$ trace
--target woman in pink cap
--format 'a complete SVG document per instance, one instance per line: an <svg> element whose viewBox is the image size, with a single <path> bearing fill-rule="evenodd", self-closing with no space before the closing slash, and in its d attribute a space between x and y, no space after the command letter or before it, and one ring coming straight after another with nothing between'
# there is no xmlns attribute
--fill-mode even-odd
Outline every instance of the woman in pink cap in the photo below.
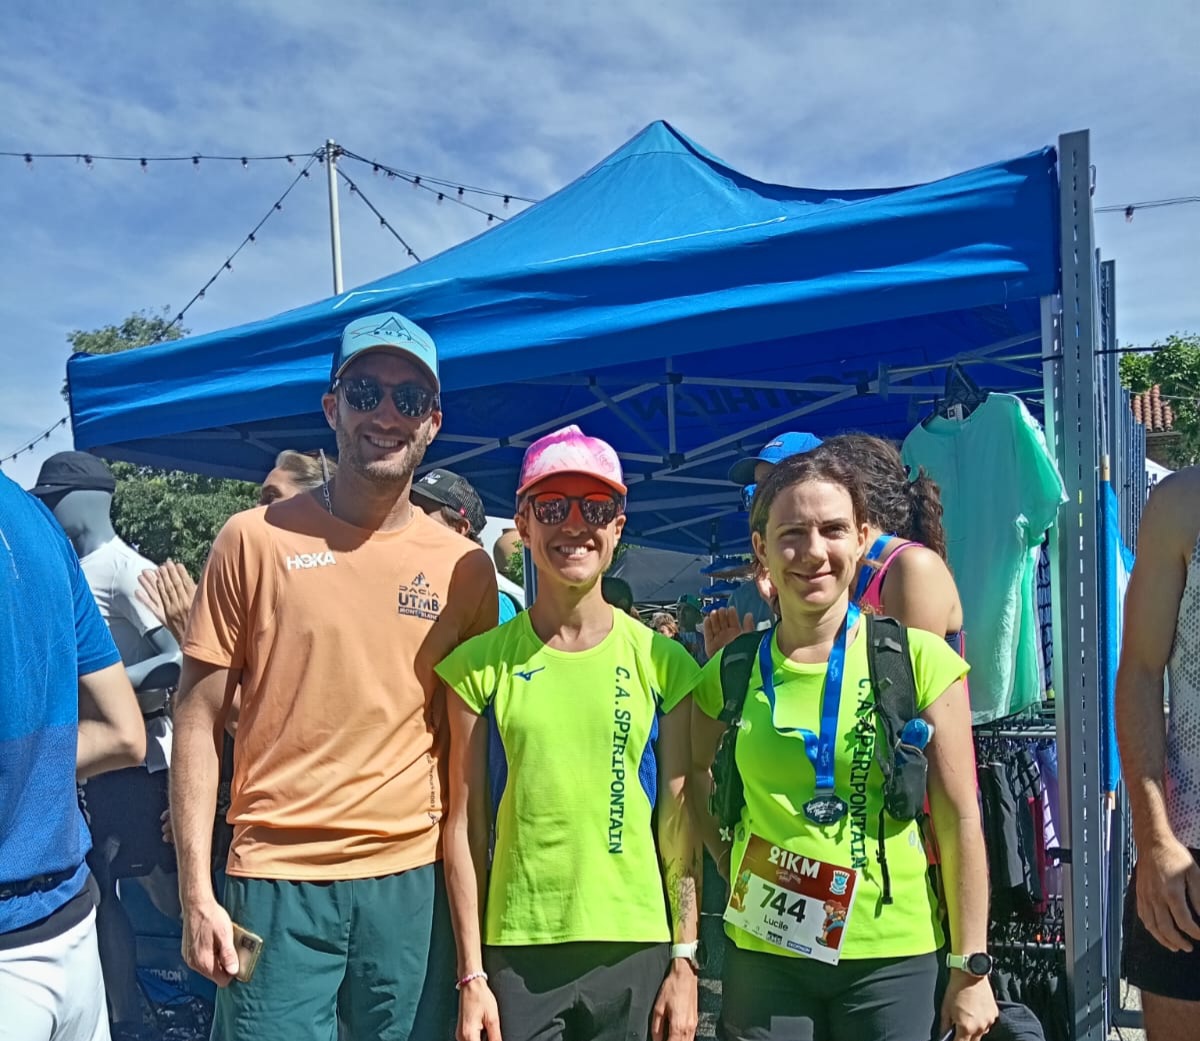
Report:
<svg viewBox="0 0 1200 1041"><path fill-rule="evenodd" d="M600 586L624 526L626 484L613 447L571 425L539 439L524 454L514 521L537 569L537 596L527 612L460 647L436 668L450 691L449 811L444 832L446 873L459 959L459 1041L520 1041L551 1036L569 1041L648 1038L691 1041L697 1021L699 847L683 795L690 757L688 697L699 671L685 648L606 604Z"/></svg>

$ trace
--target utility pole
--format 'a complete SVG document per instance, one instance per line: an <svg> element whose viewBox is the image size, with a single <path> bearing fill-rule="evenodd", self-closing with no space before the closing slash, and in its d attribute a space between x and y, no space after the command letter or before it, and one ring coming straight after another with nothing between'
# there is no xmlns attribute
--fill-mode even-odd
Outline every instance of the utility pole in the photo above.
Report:
<svg viewBox="0 0 1200 1041"><path fill-rule="evenodd" d="M327 139L325 147L325 163L327 171L330 223L331 247L333 271L333 287L335 295L343 292L343 283L337 172L337 158L341 151L333 139Z"/></svg>

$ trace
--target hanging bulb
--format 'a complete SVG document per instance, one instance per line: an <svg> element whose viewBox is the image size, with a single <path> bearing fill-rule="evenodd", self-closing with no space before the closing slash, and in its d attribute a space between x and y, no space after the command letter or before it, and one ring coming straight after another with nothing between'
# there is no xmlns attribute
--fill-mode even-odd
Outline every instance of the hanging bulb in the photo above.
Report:
<svg viewBox="0 0 1200 1041"><path fill-rule="evenodd" d="M506 194L503 198L503 206L507 208L510 203L510 196Z"/></svg>
<svg viewBox="0 0 1200 1041"><path fill-rule="evenodd" d="M140 167L144 173L148 168L148 163L147 159L143 157L139 161Z"/></svg>
<svg viewBox="0 0 1200 1041"><path fill-rule="evenodd" d="M244 155L241 159L241 164L243 168L248 168L248 159Z"/></svg>
<svg viewBox="0 0 1200 1041"><path fill-rule="evenodd" d="M194 167L198 167L200 163L200 155L192 155L192 163Z"/></svg>
<svg viewBox="0 0 1200 1041"><path fill-rule="evenodd" d="M227 260L224 265L225 270L232 270L232 266L231 261Z"/></svg>
<svg viewBox="0 0 1200 1041"><path fill-rule="evenodd" d="M1130 205L1126 207L1124 214L1126 222L1131 223L1133 219L1134 213L1134 207Z"/></svg>
<svg viewBox="0 0 1200 1041"><path fill-rule="evenodd" d="M412 183L414 187L420 187L421 183L421 178L418 174L412 178Z"/></svg>
<svg viewBox="0 0 1200 1041"><path fill-rule="evenodd" d="M251 243L255 243L256 239L255 235L252 231L248 236L248 241Z"/></svg>
<svg viewBox="0 0 1200 1041"><path fill-rule="evenodd" d="M457 190L458 196L461 200L464 196L465 189L463 187L459 186Z"/></svg>
<svg viewBox="0 0 1200 1041"><path fill-rule="evenodd" d="M276 202L274 206L274 210L278 211L282 210L283 206L282 207L282 202Z"/></svg>
<svg viewBox="0 0 1200 1041"><path fill-rule="evenodd" d="M444 197L443 193L439 192L437 195L437 201L439 204L443 201Z"/></svg>
<svg viewBox="0 0 1200 1041"><path fill-rule="evenodd" d="M88 169L92 169L93 165L92 156L84 154L83 158L85 163L85 165Z"/></svg>
<svg viewBox="0 0 1200 1041"><path fill-rule="evenodd" d="M373 174L377 175L381 172L378 163L372 163L372 170Z"/></svg>
<svg viewBox="0 0 1200 1041"><path fill-rule="evenodd" d="M27 167L27 168L31 168L33 163L33 156L29 153L24 153L24 161Z"/></svg>
<svg viewBox="0 0 1200 1041"><path fill-rule="evenodd" d="M490 225L495 219L495 215L491 213L487 213L487 220Z"/></svg>

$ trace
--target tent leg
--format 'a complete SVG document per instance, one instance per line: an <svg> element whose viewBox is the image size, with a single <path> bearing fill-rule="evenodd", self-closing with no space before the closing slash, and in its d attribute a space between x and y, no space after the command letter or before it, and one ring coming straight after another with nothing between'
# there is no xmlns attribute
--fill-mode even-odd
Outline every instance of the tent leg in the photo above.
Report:
<svg viewBox="0 0 1200 1041"><path fill-rule="evenodd" d="M1060 512L1055 541L1055 672L1060 790L1065 828L1064 848L1071 851L1065 874L1066 963L1074 1041L1103 1041L1106 1036L1104 957L1104 795L1101 781L1100 714L1103 697L1099 656L1098 516L1098 454L1096 388L1097 287L1091 200L1089 134L1085 130L1059 138L1059 163L1062 261L1062 312L1058 327L1061 362L1054 361L1054 350L1044 353L1047 429L1053 432L1054 451L1069 499Z"/></svg>

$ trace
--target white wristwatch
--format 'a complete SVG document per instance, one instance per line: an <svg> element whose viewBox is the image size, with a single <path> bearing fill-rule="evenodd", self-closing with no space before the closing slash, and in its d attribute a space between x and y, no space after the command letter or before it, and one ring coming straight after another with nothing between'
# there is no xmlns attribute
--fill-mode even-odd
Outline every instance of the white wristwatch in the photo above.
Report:
<svg viewBox="0 0 1200 1041"><path fill-rule="evenodd" d="M949 952L946 957L946 964L948 968L963 971L975 977L986 977L991 973L993 966L993 959L989 954L981 952L964 955L956 955Z"/></svg>
<svg viewBox="0 0 1200 1041"><path fill-rule="evenodd" d="M672 960L678 958L686 959L698 973L702 967L699 956L700 946L699 940L688 943L674 944L670 946L670 956Z"/></svg>

